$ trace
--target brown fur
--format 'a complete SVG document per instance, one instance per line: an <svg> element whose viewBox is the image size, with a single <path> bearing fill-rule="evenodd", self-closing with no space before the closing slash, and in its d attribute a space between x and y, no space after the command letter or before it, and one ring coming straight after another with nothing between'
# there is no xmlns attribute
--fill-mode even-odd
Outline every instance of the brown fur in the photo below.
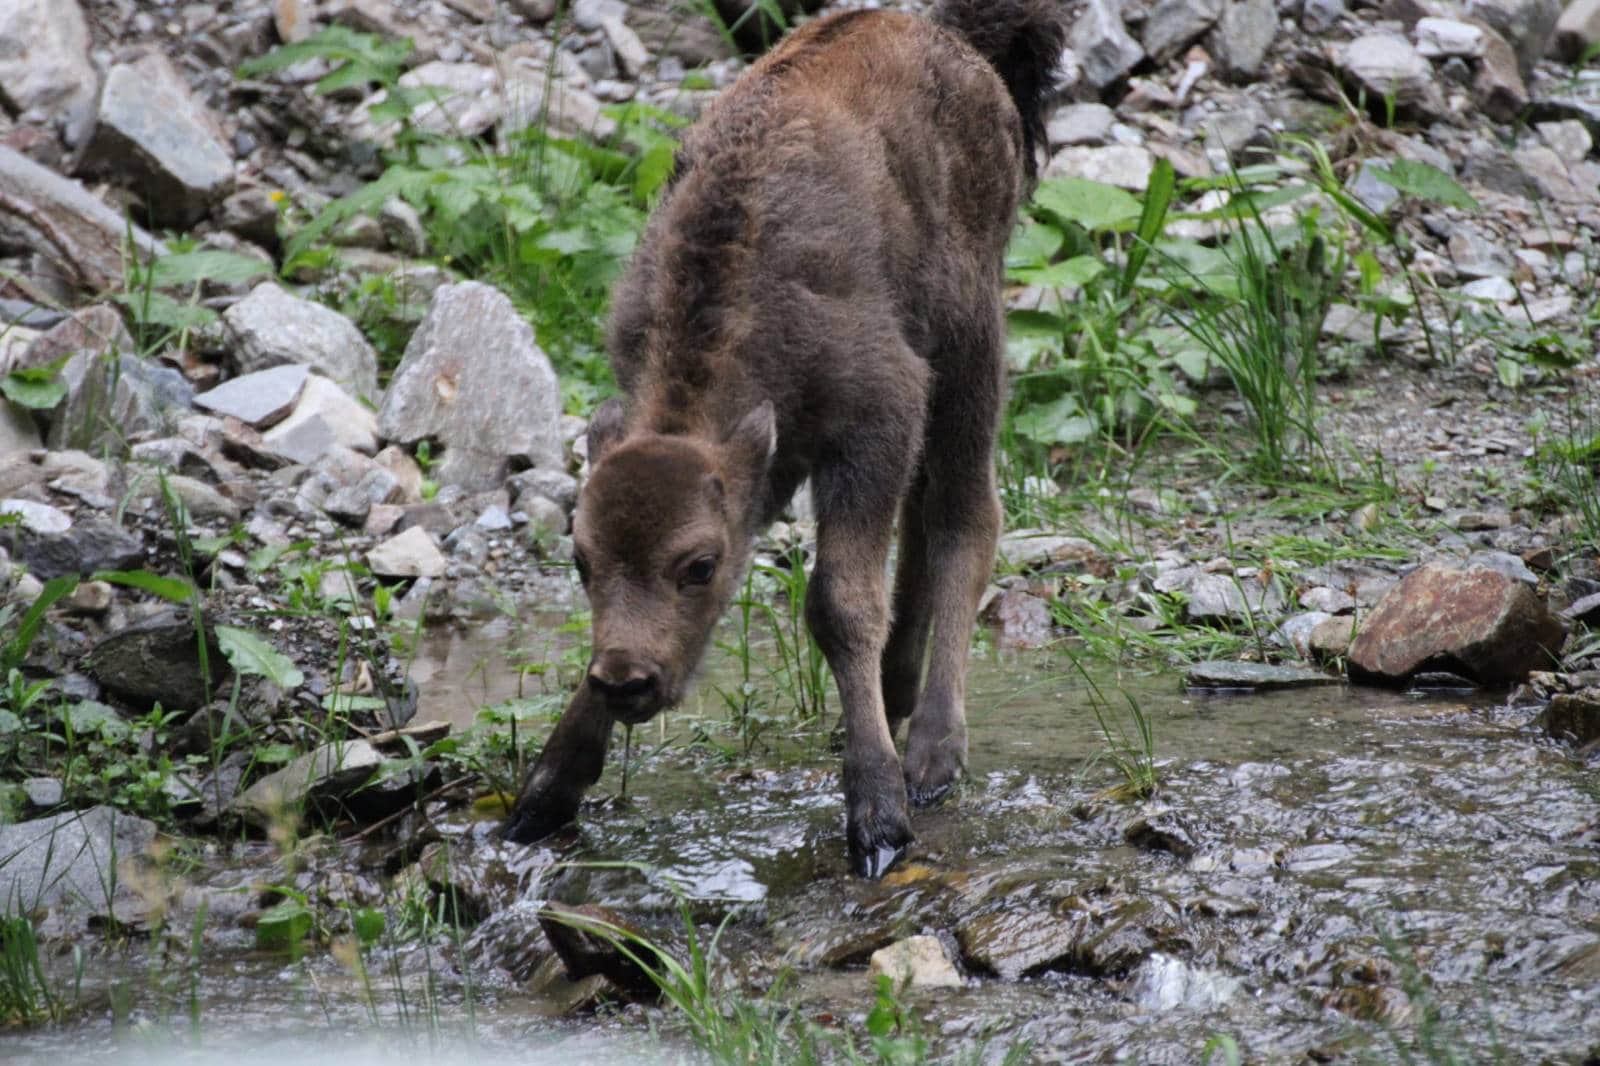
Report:
<svg viewBox="0 0 1600 1066"><path fill-rule="evenodd" d="M885 871L911 840L906 800L937 800L959 776L965 759L964 675L976 603L990 571L999 522L991 459L1003 385L1001 288L1004 248L1029 177L1041 87L1061 43L1048 0L947 0L941 15L958 32L906 14L852 11L806 25L758 63L712 106L685 139L672 181L615 296L609 352L627 401L597 411L588 440L593 471L575 514L574 541L594 612L594 658L587 678L547 745L505 830L512 839L533 840L573 817L583 788L598 778L612 721L641 722L679 699L739 581L754 538L809 477L819 521L807 619L836 676L844 712L848 840L855 869L871 876ZM891 613L884 575L897 514L902 538ZM910 718L903 769L891 737Z"/></svg>

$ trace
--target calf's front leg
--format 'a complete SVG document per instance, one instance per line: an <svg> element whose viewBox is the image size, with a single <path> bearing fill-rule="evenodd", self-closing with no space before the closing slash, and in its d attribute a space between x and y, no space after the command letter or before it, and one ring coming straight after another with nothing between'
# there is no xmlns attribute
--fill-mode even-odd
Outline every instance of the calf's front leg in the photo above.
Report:
<svg viewBox="0 0 1600 1066"><path fill-rule="evenodd" d="M876 509L852 507L819 513L818 555L807 594L807 619L814 636L829 662L838 686L846 734L843 773L847 815L847 839L852 870L861 877L878 878L900 859L912 840L905 783L885 714L881 678L881 659L887 639L888 624L885 567L894 511L893 501Z"/></svg>
<svg viewBox="0 0 1600 1066"><path fill-rule="evenodd" d="M590 695L589 682L585 678L567 706L526 779L516 803L500 832L505 839L523 844L543 839L575 819L584 791L601 777L614 721Z"/></svg>

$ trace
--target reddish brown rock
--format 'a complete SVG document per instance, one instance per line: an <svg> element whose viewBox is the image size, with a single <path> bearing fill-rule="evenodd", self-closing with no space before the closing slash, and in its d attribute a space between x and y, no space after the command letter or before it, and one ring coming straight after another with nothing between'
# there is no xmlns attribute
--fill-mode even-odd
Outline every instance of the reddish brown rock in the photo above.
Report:
<svg viewBox="0 0 1600 1066"><path fill-rule="evenodd" d="M1400 683L1419 671L1442 670L1464 675L1484 685L1511 685L1532 670L1549 666L1565 641L1565 626L1550 614L1544 601L1526 584L1486 567L1466 567L1435 561L1418 568L1388 592L1362 624L1348 651L1351 678L1380 683Z"/></svg>
<svg viewBox="0 0 1600 1066"><path fill-rule="evenodd" d="M998 595L985 613L986 620L997 628L1000 644L1011 648L1032 649L1042 647L1050 642L1053 636L1053 624L1048 604L1023 589L1007 589Z"/></svg>

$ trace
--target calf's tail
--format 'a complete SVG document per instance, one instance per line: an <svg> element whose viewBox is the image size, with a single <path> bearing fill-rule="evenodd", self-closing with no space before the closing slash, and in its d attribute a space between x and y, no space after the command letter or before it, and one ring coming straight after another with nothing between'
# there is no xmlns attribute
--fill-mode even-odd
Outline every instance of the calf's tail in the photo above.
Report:
<svg viewBox="0 0 1600 1066"><path fill-rule="evenodd" d="M1030 181L1034 176L1037 164L1036 153L1045 142L1045 110L1054 82L1054 73L1062 55L1066 34L1062 0L938 0L933 11L933 20L963 36L999 73L1013 100L1022 122L1025 166Z"/></svg>

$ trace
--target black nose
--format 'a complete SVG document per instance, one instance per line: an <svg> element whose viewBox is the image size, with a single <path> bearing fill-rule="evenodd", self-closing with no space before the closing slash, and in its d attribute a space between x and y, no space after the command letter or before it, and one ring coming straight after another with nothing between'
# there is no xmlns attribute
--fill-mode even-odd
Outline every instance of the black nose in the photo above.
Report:
<svg viewBox="0 0 1600 1066"><path fill-rule="evenodd" d="M593 692L609 704L642 704L652 702L657 695L661 685L661 671L654 663L629 658L613 652L596 656L589 668L588 679Z"/></svg>
<svg viewBox="0 0 1600 1066"><path fill-rule="evenodd" d="M631 677L619 682L605 678L592 669L589 674L590 687L598 694L609 700L631 701L651 695L657 687L658 681L655 675L651 674Z"/></svg>

